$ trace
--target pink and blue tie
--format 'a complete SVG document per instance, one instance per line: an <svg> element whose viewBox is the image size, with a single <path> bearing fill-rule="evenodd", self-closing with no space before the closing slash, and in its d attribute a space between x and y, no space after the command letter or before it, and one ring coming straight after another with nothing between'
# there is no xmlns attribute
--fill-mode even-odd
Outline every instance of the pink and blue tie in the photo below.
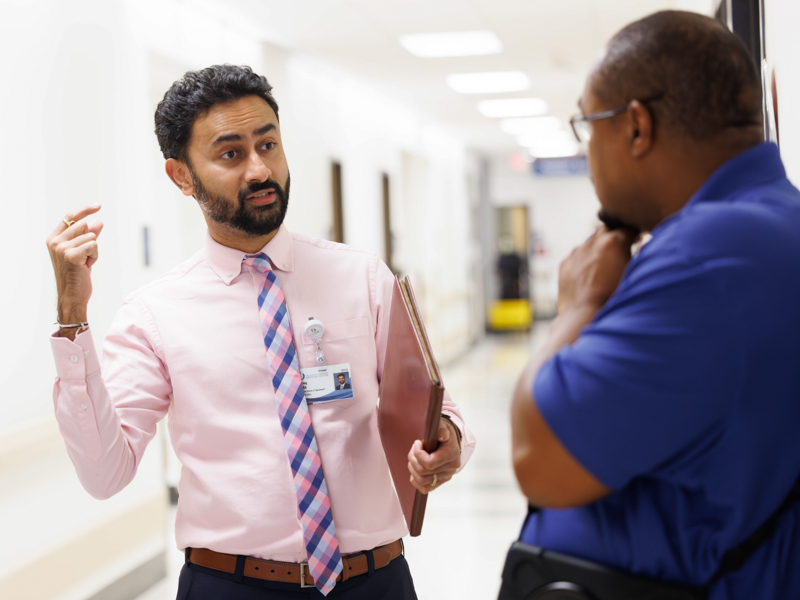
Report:
<svg viewBox="0 0 800 600"><path fill-rule="evenodd" d="M245 257L244 262L261 273L262 278L258 301L261 324L281 426L284 433L284 441L293 475L298 507L298 513L308 557L308 568L314 579L317 589L325 596L332 590L343 567L328 494L307 403L303 391L289 315L280 283L271 267L268 256L261 254Z"/></svg>

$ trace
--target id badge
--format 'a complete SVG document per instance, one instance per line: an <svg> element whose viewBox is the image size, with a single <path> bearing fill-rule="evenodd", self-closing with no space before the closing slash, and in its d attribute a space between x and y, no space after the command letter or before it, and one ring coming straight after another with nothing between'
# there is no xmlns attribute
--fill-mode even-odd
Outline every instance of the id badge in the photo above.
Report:
<svg viewBox="0 0 800 600"><path fill-rule="evenodd" d="M330 402L354 397L349 362L340 364L305 368L300 369L302 384L307 403L319 403Z"/></svg>

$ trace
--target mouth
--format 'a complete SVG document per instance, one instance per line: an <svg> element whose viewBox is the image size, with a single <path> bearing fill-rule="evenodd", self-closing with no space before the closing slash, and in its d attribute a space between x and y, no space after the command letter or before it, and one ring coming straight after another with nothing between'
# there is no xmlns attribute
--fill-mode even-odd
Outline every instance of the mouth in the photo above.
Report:
<svg viewBox="0 0 800 600"><path fill-rule="evenodd" d="M247 201L252 204L260 206L271 204L276 201L277 195L274 189L271 188L262 190L247 197Z"/></svg>

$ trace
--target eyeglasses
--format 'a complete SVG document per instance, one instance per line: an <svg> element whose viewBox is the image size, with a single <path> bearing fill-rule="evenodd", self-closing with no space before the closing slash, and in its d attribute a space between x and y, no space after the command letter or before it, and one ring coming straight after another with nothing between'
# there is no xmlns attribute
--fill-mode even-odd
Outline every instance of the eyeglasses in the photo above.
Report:
<svg viewBox="0 0 800 600"><path fill-rule="evenodd" d="M581 144L588 144L591 137L591 131L588 122L612 117L627 111L630 106L630 102L625 105L617 108L588 115L575 115L570 118L570 124L576 140ZM663 98L664 94L663 92L638 100L643 104Z"/></svg>

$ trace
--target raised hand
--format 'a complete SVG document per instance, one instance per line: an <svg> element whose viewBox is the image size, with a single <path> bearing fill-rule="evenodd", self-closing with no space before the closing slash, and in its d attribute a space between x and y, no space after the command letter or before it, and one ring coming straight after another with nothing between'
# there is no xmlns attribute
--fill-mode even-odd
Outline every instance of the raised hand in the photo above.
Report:
<svg viewBox="0 0 800 600"><path fill-rule="evenodd" d="M619 285L624 271L631 258L631 247L639 233L624 229L609 230L604 226L582 245L577 247L562 263L559 270L558 313L562 314L573 307L596 311L602 307Z"/></svg>
<svg viewBox="0 0 800 600"><path fill-rule="evenodd" d="M58 298L57 310L59 323L66 324L85 322L87 318L87 306L92 292L91 269L98 258L98 248L97 239L103 227L103 223L98 219L88 223L85 218L100 210L100 205L96 204L67 215L56 227L47 239L47 244L55 274ZM75 329L62 329L60 334L73 340L77 332Z"/></svg>

